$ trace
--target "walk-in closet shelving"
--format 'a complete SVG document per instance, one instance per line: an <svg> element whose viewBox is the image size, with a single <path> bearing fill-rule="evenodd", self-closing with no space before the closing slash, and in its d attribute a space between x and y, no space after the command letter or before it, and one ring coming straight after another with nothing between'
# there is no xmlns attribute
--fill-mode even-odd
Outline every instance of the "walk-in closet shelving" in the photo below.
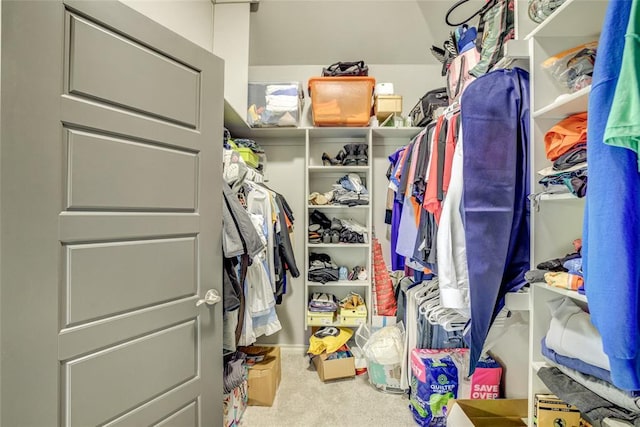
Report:
<svg viewBox="0 0 640 427"><path fill-rule="evenodd" d="M308 128L306 135L306 167L305 194L319 193L323 194L332 190L334 184L349 174L357 175L367 190L369 198L368 203L351 206L338 204L334 201L330 204L308 204L305 216L307 230L310 223L310 216L315 209L321 212L329 219L351 219L366 228L364 243L311 243L306 239L304 260L307 267L305 271L305 294L308 299L313 292L332 293L340 300L353 292L357 293L364 299L367 309L367 323L370 318L372 310L371 272L372 200L372 162L370 157L371 149L371 128ZM366 280L331 281L324 284L309 280L308 270L311 253L326 253L338 267L346 267L350 273L356 266L364 268L368 274ZM328 156L335 159L340 152L348 153L350 144L360 146L361 154L366 152L367 156L366 164L332 165L322 158ZM338 315L333 325L341 326L358 327L356 323L343 322ZM305 310L305 328L316 325L310 323Z"/></svg>
<svg viewBox="0 0 640 427"><path fill-rule="evenodd" d="M529 42L531 79L531 193L539 193L544 189L538 183L537 171L552 165L546 156L544 135L554 124L572 114L587 111L590 87L585 87L571 94L541 65L544 60L565 50L598 39L607 4L606 0L568 0L535 28L525 37ZM574 251L572 244L574 239L581 238L585 200L569 194L543 194L532 201L531 214L531 268L546 260L558 258ZM587 303L585 296L573 291L550 287L545 283L536 283L531 286L529 336L529 425L533 425L533 408L535 394L549 392L537 376L537 371L546 364L541 352L541 341L548 331L551 318L548 301L567 296L584 308Z"/></svg>

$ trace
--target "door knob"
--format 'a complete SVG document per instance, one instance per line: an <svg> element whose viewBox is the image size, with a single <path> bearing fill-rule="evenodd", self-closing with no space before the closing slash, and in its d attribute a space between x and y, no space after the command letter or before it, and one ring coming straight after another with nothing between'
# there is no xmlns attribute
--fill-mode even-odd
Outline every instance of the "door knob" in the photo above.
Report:
<svg viewBox="0 0 640 427"><path fill-rule="evenodd" d="M211 289L206 292L206 293L203 299L199 299L196 303L196 306L199 306L205 303L210 306L211 306L221 301L222 298L220 296L217 290Z"/></svg>

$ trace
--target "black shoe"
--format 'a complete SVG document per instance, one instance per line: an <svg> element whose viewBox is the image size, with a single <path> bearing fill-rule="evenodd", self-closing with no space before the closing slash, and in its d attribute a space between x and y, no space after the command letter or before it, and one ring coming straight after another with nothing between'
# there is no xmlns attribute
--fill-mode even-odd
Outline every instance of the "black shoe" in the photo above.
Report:
<svg viewBox="0 0 640 427"><path fill-rule="evenodd" d="M358 144L348 144L344 146L344 149L346 153L346 154L342 162L342 164L346 166L350 165L353 166L353 165L357 165L357 154L356 156L357 148Z"/></svg>
<svg viewBox="0 0 640 427"><path fill-rule="evenodd" d="M361 166L366 166L368 163L368 145L366 144L356 144L356 165Z"/></svg>
<svg viewBox="0 0 640 427"><path fill-rule="evenodd" d="M331 226L331 220L323 213L316 209L314 209L311 213L309 217L310 221L310 223L314 224L318 224L324 229L329 229Z"/></svg>

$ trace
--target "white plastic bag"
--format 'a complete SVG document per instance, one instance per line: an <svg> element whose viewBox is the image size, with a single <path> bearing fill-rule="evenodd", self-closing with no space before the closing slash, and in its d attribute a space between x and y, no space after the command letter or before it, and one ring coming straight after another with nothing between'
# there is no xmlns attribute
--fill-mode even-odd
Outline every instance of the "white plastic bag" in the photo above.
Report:
<svg viewBox="0 0 640 427"><path fill-rule="evenodd" d="M360 325L356 334L356 343L362 350L367 360L382 365L389 365L400 364L402 360L404 348L404 336L405 330L402 322L397 324L384 327L372 333L371 333L366 325Z"/></svg>

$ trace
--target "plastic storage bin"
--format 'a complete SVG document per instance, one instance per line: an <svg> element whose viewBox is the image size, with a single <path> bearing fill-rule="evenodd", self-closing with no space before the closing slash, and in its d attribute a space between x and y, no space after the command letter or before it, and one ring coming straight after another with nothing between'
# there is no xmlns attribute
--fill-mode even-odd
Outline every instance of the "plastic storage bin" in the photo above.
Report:
<svg viewBox="0 0 640 427"><path fill-rule="evenodd" d="M304 96L300 82L268 82L264 83L250 82L248 86L248 103L247 120L250 126L255 127L295 127L299 126Z"/></svg>
<svg viewBox="0 0 640 427"><path fill-rule="evenodd" d="M315 77L309 79L309 92L311 99L313 118L314 126L334 126L363 127L368 126L372 108L375 79L371 77L352 77Z"/></svg>

